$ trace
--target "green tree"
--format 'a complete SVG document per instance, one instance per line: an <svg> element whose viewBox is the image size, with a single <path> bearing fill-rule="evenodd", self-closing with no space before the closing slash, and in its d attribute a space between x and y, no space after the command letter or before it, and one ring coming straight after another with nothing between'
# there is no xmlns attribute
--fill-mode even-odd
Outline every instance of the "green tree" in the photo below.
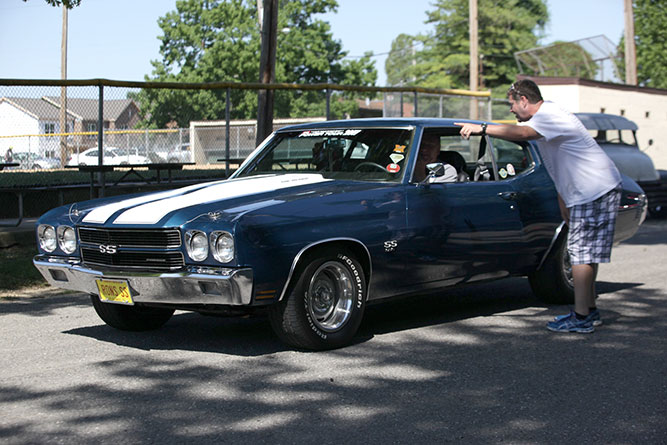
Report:
<svg viewBox="0 0 667 445"><path fill-rule="evenodd" d="M45 0L47 4L48 4L55 7L64 6L68 9L72 9L72 8L80 5L81 1L82 0ZM22 1L26 2L29 0L24 0Z"/></svg>
<svg viewBox="0 0 667 445"><path fill-rule="evenodd" d="M405 34L400 34L392 41L391 49L385 63L385 71L387 75L387 84L395 86L398 85L412 85L415 79L415 71L417 52L417 44L420 43L415 37Z"/></svg>
<svg viewBox="0 0 667 445"><path fill-rule="evenodd" d="M547 46L531 50L530 53L525 53L517 55L522 64L522 73L525 74L561 77L576 77L581 78L594 79L598 71L598 67L591 53L584 48L579 42L556 41Z"/></svg>
<svg viewBox="0 0 667 445"><path fill-rule="evenodd" d="M548 17L548 11L544 0L508 0L501 2L494 0L478 0L478 40L482 71L481 82L483 87L492 88L505 86L515 80L517 68L512 54L516 51L535 47L544 30ZM434 9L427 12L427 23L434 24L434 32L419 35L414 38L424 43L424 48L416 54L416 65L413 72L417 84L427 87L450 88L469 88L469 28L468 24L469 0L438 0L433 3Z"/></svg>
<svg viewBox="0 0 667 445"><path fill-rule="evenodd" d="M162 59L152 62L153 72L145 80L179 82L258 82L260 39L256 0L178 0L175 10L160 18L158 23L163 32L160 51ZM282 0L279 7L276 68L276 82L293 83L327 83L374 85L377 75L369 55L354 61L344 60L345 55L340 42L333 39L329 24L315 19L314 15L337 9L336 0ZM225 118L225 90L178 90L144 89L136 96L144 114L146 124L161 127L173 120L183 127L191 120ZM279 117L293 117L323 115L325 110L325 93L318 91L277 91L275 97L274 116ZM232 118L252 119L256 117L257 91L233 89L231 93ZM339 115L354 108L351 95L340 94L332 102L332 112Z"/></svg>
<svg viewBox="0 0 667 445"><path fill-rule="evenodd" d="M665 63L665 54L667 54L667 30L664 25L667 18L667 11L664 0L634 0L633 5L635 28L635 39L637 63L637 78L639 86L667 89L667 63ZM621 78L625 82L625 38L622 36L618 48L619 57L617 61L617 68Z"/></svg>

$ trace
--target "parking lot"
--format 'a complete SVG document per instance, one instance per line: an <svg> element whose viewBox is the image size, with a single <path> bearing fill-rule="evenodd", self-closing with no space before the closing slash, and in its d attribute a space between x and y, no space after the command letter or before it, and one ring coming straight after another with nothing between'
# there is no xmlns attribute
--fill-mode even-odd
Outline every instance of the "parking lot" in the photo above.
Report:
<svg viewBox="0 0 667 445"><path fill-rule="evenodd" d="M667 253L667 221L648 220L633 238L615 248L611 264L601 266L598 287L604 324L593 334L557 334L546 331L545 323L568 308L544 305L533 298L526 279L515 278L369 307L355 344L344 349L315 353L292 351L277 340L265 318L214 318L181 312L161 329L147 334L115 331L98 320L86 295L48 292L48 296L4 298L0 300L0 440L5 443L240 443L416 443L665 443L667 432L667 276L664 264Z"/></svg>

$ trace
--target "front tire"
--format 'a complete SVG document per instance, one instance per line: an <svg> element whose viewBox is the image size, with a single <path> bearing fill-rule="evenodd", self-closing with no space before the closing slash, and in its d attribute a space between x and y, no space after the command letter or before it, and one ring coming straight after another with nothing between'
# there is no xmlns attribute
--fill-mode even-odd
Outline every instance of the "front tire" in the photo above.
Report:
<svg viewBox="0 0 667 445"><path fill-rule="evenodd" d="M297 271L296 282L283 300L271 306L269 310L269 319L274 330L280 339L291 346L304 349L321 350L337 348L348 344L356 333L362 318L366 302L366 277L360 264L352 255L345 251L327 250L316 256L312 256L305 260L304 266Z"/></svg>
<svg viewBox="0 0 667 445"><path fill-rule="evenodd" d="M174 313L174 309L170 309L136 306L129 306L111 303L105 303L101 301L97 295L91 295L91 300L95 310L98 315L106 324L117 329L128 331L145 331L158 329L166 323Z"/></svg>
<svg viewBox="0 0 667 445"><path fill-rule="evenodd" d="M560 304L572 304L574 301L574 288L572 278L572 270L567 249L567 228L561 234L553 249L548 255L541 269L535 271L528 275L529 281L532 289L537 298L547 303Z"/></svg>

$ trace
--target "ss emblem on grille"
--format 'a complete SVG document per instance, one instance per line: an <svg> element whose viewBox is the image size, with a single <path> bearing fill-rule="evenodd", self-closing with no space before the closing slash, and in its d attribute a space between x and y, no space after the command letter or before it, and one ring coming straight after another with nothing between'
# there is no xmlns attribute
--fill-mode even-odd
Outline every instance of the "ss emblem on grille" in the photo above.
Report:
<svg viewBox="0 0 667 445"><path fill-rule="evenodd" d="M113 254L117 252L117 246L115 245L100 245L99 248L100 253Z"/></svg>

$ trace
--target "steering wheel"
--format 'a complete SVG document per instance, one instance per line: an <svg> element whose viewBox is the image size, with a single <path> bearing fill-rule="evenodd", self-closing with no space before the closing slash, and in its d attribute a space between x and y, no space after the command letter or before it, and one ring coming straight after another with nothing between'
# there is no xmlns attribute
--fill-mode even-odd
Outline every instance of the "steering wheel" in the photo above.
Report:
<svg viewBox="0 0 667 445"><path fill-rule="evenodd" d="M377 163L373 162L366 161L359 164L352 170L355 171L355 172L359 170L363 167L369 166L382 171L383 172L387 172L386 168Z"/></svg>

